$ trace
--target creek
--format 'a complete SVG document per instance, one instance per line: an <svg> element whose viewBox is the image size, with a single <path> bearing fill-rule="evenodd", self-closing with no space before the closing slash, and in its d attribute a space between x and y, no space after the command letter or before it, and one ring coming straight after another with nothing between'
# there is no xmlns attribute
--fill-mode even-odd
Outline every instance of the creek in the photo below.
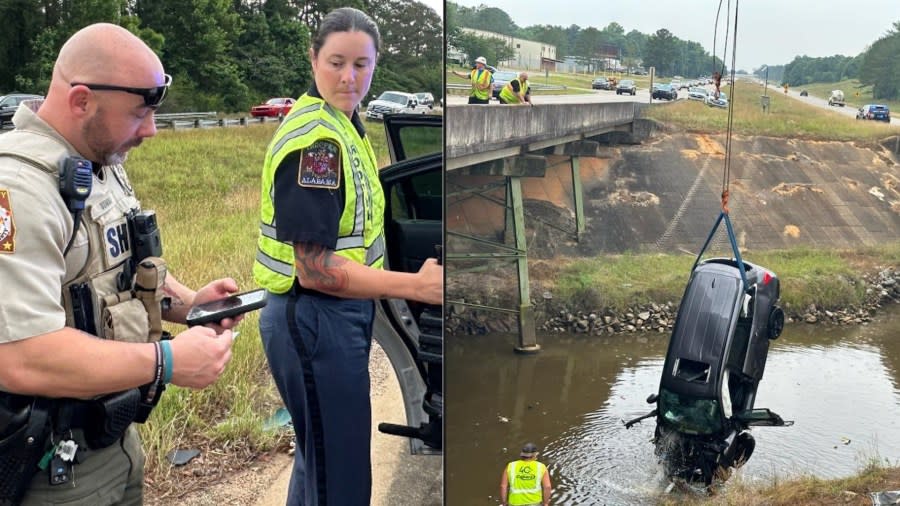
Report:
<svg viewBox="0 0 900 506"><path fill-rule="evenodd" d="M670 333L634 333L603 337L571 334L537 335L543 351L533 356L514 354L515 334L492 334L478 336L450 335L445 338L445 426L445 498L447 506L499 504L499 479L506 463L517 458L523 443L534 442L541 450L538 460L548 464L553 482L552 505L617 505L654 504L669 485L651 445L655 423L651 418L626 431L622 422L652 410L644 399L657 390ZM831 478L853 475L874 458L897 466L900 459L900 306L885 308L868 325L846 326L791 324L771 347L755 406L769 408L795 424L790 427L760 427L750 430L757 443L751 459L724 485L739 480L763 483L803 475Z"/></svg>

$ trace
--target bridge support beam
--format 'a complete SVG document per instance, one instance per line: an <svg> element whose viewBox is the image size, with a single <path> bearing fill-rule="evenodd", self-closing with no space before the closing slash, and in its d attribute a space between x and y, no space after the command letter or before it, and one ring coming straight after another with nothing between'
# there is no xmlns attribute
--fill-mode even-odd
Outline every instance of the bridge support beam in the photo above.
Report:
<svg viewBox="0 0 900 506"><path fill-rule="evenodd" d="M516 259L516 263L519 292L519 305L518 318L519 340L515 351L521 353L535 353L539 351L541 346L537 344L533 307L531 304L530 297L524 215L524 205L520 177L507 177L507 191L508 199L512 204L511 220L516 250L519 254Z"/></svg>

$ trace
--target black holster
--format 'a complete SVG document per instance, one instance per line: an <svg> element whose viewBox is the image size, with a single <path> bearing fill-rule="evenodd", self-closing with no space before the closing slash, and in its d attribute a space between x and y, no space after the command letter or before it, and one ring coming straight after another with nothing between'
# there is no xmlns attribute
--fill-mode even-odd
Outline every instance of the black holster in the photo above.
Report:
<svg viewBox="0 0 900 506"><path fill-rule="evenodd" d="M50 435L49 406L46 399L38 399L4 393L0 393L0 437L0 506L11 506L19 504L23 498L35 473L39 470L38 465L45 452L46 442Z"/></svg>
<svg viewBox="0 0 900 506"><path fill-rule="evenodd" d="M91 401L89 405L87 422L83 428L86 441L89 447L93 449L104 448L111 445L123 437L129 425L136 419L141 401L141 394L138 388L132 389L107 395Z"/></svg>

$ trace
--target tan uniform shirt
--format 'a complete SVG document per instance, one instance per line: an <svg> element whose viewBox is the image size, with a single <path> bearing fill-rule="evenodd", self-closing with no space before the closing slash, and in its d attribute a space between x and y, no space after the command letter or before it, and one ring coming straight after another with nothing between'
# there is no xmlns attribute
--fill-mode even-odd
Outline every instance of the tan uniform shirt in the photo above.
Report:
<svg viewBox="0 0 900 506"><path fill-rule="evenodd" d="M80 226L72 247L64 259L63 252L73 232L73 217L59 194L58 172L52 173L16 158L0 155L0 278L3 288L0 306L0 342L10 342L58 330L67 325L62 293L64 284L83 274L103 272L119 265L132 254L124 216L128 210L139 205L122 166L104 167L94 173L92 192L86 202L82 220L89 226ZM72 146L28 107L21 106L13 118L16 130L0 135L0 152L11 151L30 154L56 167L68 156L79 155ZM98 283L107 285L99 291L114 291L114 280L104 279ZM88 233L94 234L95 244L102 245L93 252L88 243ZM95 299L95 322L100 310Z"/></svg>

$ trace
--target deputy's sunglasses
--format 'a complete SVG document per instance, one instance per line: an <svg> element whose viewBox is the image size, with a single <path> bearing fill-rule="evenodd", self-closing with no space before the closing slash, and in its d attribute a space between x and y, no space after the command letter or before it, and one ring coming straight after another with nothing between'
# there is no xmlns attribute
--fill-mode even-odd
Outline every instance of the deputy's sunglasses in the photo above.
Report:
<svg viewBox="0 0 900 506"><path fill-rule="evenodd" d="M70 86L84 86L92 90L100 90L121 91L137 95L143 97L145 106L155 109L159 107L167 95L167 91L172 81L172 77L164 73L165 81L164 85L148 88L127 87L115 85L91 83L71 82Z"/></svg>

